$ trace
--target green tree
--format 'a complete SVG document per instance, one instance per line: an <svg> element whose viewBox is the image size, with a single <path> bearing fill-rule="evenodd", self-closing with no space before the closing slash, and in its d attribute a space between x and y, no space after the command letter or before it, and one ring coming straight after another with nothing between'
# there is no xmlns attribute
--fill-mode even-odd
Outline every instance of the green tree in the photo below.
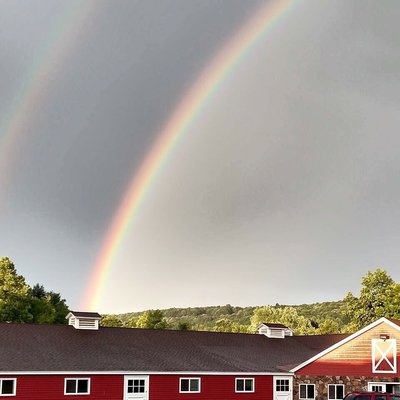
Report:
<svg viewBox="0 0 400 400"><path fill-rule="evenodd" d="M51 292L46 291L43 285L37 284L30 290L30 302L31 306L30 311L32 315L32 321L36 323L59 324L66 324L67 322L65 318L69 311L64 299L62 299L60 294L50 291Z"/></svg>
<svg viewBox="0 0 400 400"><path fill-rule="evenodd" d="M215 331L220 332L234 332L235 330L235 323L232 321L226 318L222 318L222 319L217 320L215 324Z"/></svg>
<svg viewBox="0 0 400 400"><path fill-rule="evenodd" d="M315 332L315 333L320 335L338 333L340 332L340 330L338 322L330 319L327 319L320 323L318 327Z"/></svg>
<svg viewBox="0 0 400 400"><path fill-rule="evenodd" d="M123 326L125 327L132 328L136 328L137 326L138 318L140 318L136 316L132 316L126 321L124 322L123 320Z"/></svg>
<svg viewBox="0 0 400 400"><path fill-rule="evenodd" d="M137 328L156 329L165 329L167 326L166 322L164 318L163 312L159 310L147 310L139 317L136 323Z"/></svg>
<svg viewBox="0 0 400 400"><path fill-rule="evenodd" d="M272 323L280 323L292 329L295 334L300 335L311 334L315 334L315 328L311 325L311 321L302 316L298 315L296 309L292 307L284 307L280 308L269 306L262 307L256 308L251 318L251 322L253 330L255 330L257 326L263 322Z"/></svg>
<svg viewBox="0 0 400 400"><path fill-rule="evenodd" d="M220 332L244 333L248 333L250 331L249 330L248 326L242 325L235 322L227 318L222 318L218 320L217 320L215 324L214 329L215 331Z"/></svg>
<svg viewBox="0 0 400 400"><path fill-rule="evenodd" d="M106 315L104 316L103 316L100 322L101 326L108 327L122 327L123 325L121 319L114 315Z"/></svg>
<svg viewBox="0 0 400 400"><path fill-rule="evenodd" d="M62 298L60 293L52 292L54 291L49 291L48 293L47 291L47 296L55 311L55 317L53 323L58 324L67 324L67 322L66 317L69 312L69 309L66 303L66 300Z"/></svg>
<svg viewBox="0 0 400 400"><path fill-rule="evenodd" d="M191 330L190 329L191 327L189 323L185 321L182 321L178 323L177 329L183 331Z"/></svg>
<svg viewBox="0 0 400 400"><path fill-rule="evenodd" d="M25 281L24 277L18 274L12 261L6 257L2 257L0 260L0 322L29 322L32 318L30 311L30 287Z"/></svg>
<svg viewBox="0 0 400 400"><path fill-rule="evenodd" d="M388 274L385 270L379 269L372 272L370 270L362 279L362 287L360 291L359 297L355 297L350 291L344 300L347 314L350 318L350 325L358 330L381 317L394 318L400 318L400 284L395 282Z"/></svg>
<svg viewBox="0 0 400 400"><path fill-rule="evenodd" d="M47 296L40 299L33 296L30 300L30 312L32 316L32 322L42 324L53 324L56 316L56 313L54 308L50 302Z"/></svg>

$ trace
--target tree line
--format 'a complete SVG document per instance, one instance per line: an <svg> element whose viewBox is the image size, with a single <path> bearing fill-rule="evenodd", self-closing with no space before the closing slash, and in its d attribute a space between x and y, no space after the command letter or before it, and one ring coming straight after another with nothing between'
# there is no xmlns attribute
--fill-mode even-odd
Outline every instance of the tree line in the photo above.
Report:
<svg viewBox="0 0 400 400"><path fill-rule="evenodd" d="M13 262L7 256L0 258L0 322L7 322L61 324L66 324L65 318L68 312L68 307L65 300L60 294L52 291L46 291L43 285L37 284L31 287L27 284L24 277L18 274Z"/></svg>
<svg viewBox="0 0 400 400"><path fill-rule="evenodd" d="M361 290L357 296L350 292L340 301L295 305L271 305L252 307L238 307L227 304L222 306L179 308L173 308L162 310L150 310L118 315L104 315L101 321L101 326L153 329L199 330L209 331L254 333L260 322L281 323L289 327L298 335L340 333L351 333L384 316L388 318L400 319L400 283L393 280L385 270L377 269L366 274L361 281ZM48 291L39 283L30 288L23 276L18 274L13 262L8 257L1 257L0 262L0 322L66 324L65 318L69 311L66 302L59 293Z"/></svg>
<svg viewBox="0 0 400 400"><path fill-rule="evenodd" d="M102 326L134 327L138 328L153 329L202 330L210 331L253 333L261 322L281 323L291 328L298 335L342 333L352 333L381 317L400 319L400 283L393 280L385 270L377 269L374 271L370 271L362 277L360 293L356 296L350 292L341 300L337 301L297 305L282 305L278 304L255 307L234 307L229 304L222 306L186 308L173 308L162 310L149 310L139 313L132 313L117 315L107 315L102 318Z"/></svg>

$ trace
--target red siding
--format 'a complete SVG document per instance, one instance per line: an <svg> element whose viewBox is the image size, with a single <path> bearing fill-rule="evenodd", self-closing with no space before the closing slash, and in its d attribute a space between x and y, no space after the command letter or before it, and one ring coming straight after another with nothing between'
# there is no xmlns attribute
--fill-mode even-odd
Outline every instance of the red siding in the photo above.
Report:
<svg viewBox="0 0 400 400"><path fill-rule="evenodd" d="M397 339L397 370L399 370L399 362L400 332L385 323L382 323L337 348L297 371L295 375L303 375L316 376L320 375L337 376L341 375L350 376L367 376L398 377L398 373L381 373L377 372L373 373L372 368L372 339L379 339L381 334L387 334L390 338Z"/></svg>
<svg viewBox="0 0 400 400"><path fill-rule="evenodd" d="M16 391L16 396L1 396L1 399L28 400L44 400L48 399L55 400L87 400L91 399L120 400L123 398L123 390L124 380L123 376L113 375L76 375L66 376L69 378L90 378L90 395L64 395L64 382L65 376L59 375L40 375L34 376L18 375L12 376L0 376L0 378L17 378Z"/></svg>
<svg viewBox="0 0 400 400"><path fill-rule="evenodd" d="M150 375L149 384L149 400L226 400L273 400L273 376L244 376L238 375L234 376L202 375L185 376L181 375ZM124 375L71 375L67 376L59 375L15 375L11 376L0 376L0 378L17 378L16 396L2 396L1 399L28 400L87 400L91 399L102 400L123 400ZM66 378L90 378L90 395L64 395L64 380ZM179 393L179 377L201 377L201 393ZM235 377L255 378L255 393L235 393Z"/></svg>
<svg viewBox="0 0 400 400"><path fill-rule="evenodd" d="M179 393L179 379L183 375L152 375L150 378L150 392L149 400L232 400L273 400L273 376L251 376L231 375L227 376L213 375L192 375L184 377L197 377L201 378L201 392L189 394L187 393ZM235 377L251 378L255 378L255 393L235 393Z"/></svg>

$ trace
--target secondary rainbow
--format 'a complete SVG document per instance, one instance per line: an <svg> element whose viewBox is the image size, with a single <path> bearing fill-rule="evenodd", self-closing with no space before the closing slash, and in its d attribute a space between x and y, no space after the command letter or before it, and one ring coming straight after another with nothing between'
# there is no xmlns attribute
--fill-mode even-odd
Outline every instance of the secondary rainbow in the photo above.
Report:
<svg viewBox="0 0 400 400"><path fill-rule="evenodd" d="M114 259L147 194L161 169L179 140L200 113L207 101L218 88L230 72L264 35L268 33L277 21L290 10L294 4L296 0L275 0L268 3L256 12L253 18L229 41L198 78L181 101L159 134L158 138L142 164L135 174L121 203L115 214L92 272L90 282L84 298L83 309L93 310L97 308Z"/></svg>
<svg viewBox="0 0 400 400"><path fill-rule="evenodd" d="M29 127L42 105L49 96L48 88L65 62L67 57L80 42L80 38L87 28L88 24L88 17L93 15L96 4L95 0L89 0L84 3L75 1L70 3L61 17L54 24L54 30L48 34L46 40L25 74L21 80L19 89L9 104L9 108L0 122L0 195L4 195L6 185L12 174L12 166L17 148L21 150L23 141L28 139Z"/></svg>

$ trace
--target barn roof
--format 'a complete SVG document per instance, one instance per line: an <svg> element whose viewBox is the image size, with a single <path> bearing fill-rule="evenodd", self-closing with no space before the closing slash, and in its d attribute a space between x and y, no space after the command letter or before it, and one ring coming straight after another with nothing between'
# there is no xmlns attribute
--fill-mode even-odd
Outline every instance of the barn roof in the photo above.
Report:
<svg viewBox="0 0 400 400"><path fill-rule="evenodd" d="M99 313L95 312L86 312L74 311L70 311L66 318L67 318L71 315L75 317L90 318L96 318L100 319L101 317L101 315Z"/></svg>
<svg viewBox="0 0 400 400"><path fill-rule="evenodd" d="M271 328L281 328L290 329L287 326L280 323L272 323L262 322L259 326L263 325L267 326Z"/></svg>
<svg viewBox="0 0 400 400"><path fill-rule="evenodd" d="M343 339L346 335L300 336L287 337L283 340L266 338L265 335L228 333L138 329L134 328L116 328L102 327L97 331L75 329L71 326L57 325L13 324L0 324L0 372L59 371L120 371L171 372L267 372L288 371L292 365L296 365Z"/></svg>

